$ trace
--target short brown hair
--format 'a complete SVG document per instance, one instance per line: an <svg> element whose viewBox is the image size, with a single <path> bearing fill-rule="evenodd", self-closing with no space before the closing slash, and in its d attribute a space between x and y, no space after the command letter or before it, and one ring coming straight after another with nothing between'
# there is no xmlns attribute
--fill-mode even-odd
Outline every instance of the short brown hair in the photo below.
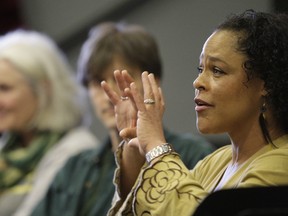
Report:
<svg viewBox="0 0 288 216"><path fill-rule="evenodd" d="M121 56L126 63L132 66L137 67L142 71L147 71L153 73L157 78L161 79L162 75L162 67L160 55L155 38L142 27L137 25L129 25L122 23L104 22L91 29L89 36L85 43L83 44L78 62L78 77L83 85L87 87L90 80L102 81L103 72L111 63L115 55Z"/></svg>

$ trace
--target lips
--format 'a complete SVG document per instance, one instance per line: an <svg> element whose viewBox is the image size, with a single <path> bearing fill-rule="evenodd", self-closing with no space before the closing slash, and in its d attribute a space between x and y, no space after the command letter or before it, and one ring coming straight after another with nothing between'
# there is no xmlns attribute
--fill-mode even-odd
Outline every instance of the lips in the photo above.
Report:
<svg viewBox="0 0 288 216"><path fill-rule="evenodd" d="M212 105L203 100L199 99L200 98L195 98L194 101L196 105L195 110L198 111L202 111L212 106Z"/></svg>

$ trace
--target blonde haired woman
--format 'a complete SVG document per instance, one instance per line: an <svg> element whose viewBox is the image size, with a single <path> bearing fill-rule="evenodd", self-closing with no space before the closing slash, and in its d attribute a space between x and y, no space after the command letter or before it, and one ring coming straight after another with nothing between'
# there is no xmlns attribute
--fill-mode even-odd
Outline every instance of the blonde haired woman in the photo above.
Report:
<svg viewBox="0 0 288 216"><path fill-rule="evenodd" d="M85 126L84 115L87 111L83 104L81 89L73 78L73 72L63 54L52 39L45 35L38 32L21 30L17 30L0 37L0 132L2 133L0 159L0 215L12 215L15 210L24 215L29 215L30 209L42 198L55 174L69 157L81 151L97 146L97 140Z"/></svg>

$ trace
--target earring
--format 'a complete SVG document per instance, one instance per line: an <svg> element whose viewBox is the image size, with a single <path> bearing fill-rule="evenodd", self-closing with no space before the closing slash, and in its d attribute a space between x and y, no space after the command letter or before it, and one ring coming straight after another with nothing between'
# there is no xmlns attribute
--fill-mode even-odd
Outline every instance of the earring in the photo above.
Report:
<svg viewBox="0 0 288 216"><path fill-rule="evenodd" d="M267 110L266 104L265 101L260 109L261 113L261 114L263 118L264 120L265 118L265 113Z"/></svg>
<svg viewBox="0 0 288 216"><path fill-rule="evenodd" d="M260 110L261 110L261 113L263 113L267 111L266 104L264 102L263 104Z"/></svg>

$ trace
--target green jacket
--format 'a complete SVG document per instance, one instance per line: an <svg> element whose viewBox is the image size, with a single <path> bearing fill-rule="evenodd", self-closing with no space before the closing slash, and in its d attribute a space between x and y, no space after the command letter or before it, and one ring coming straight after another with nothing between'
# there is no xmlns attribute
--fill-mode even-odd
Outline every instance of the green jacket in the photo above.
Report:
<svg viewBox="0 0 288 216"><path fill-rule="evenodd" d="M113 183L113 178L116 165L114 155L111 149L111 143L108 138L99 149L86 151L70 159L67 163L57 175L46 196L36 208L31 216L105 216L111 206L111 203L115 190ZM190 169L194 167L196 163L214 150L211 144L201 137L189 134L176 134L165 130L165 136L167 141L173 145L175 151L179 153L186 166Z"/></svg>

